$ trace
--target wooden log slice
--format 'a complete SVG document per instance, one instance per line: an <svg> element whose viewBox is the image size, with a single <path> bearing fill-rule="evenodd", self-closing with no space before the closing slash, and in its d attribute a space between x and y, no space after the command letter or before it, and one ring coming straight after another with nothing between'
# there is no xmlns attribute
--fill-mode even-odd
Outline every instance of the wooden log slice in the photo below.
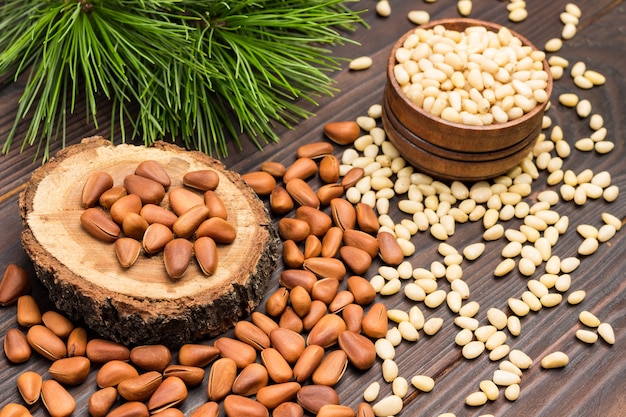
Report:
<svg viewBox="0 0 626 417"><path fill-rule="evenodd" d="M35 171L19 201L20 211L25 229L22 235L22 245L33 262L38 277L48 290L51 300L73 320L83 320L87 326L102 336L127 345L159 343L174 347L221 333L255 309L263 297L278 257L278 238L266 209L263 204L237 173L228 170L219 162L200 152L187 151L174 145L160 142L148 147L122 144L115 147L102 137L93 137L60 151L56 156ZM204 275L194 259L182 279L173 280L166 274L162 254L142 256L128 269L121 267L116 257L113 244L99 241L86 233L80 224L82 186L93 171L105 171L113 176L115 185L123 184L123 177L133 173L138 164L145 160L156 160L164 166L173 181L170 188L183 187L182 178L186 172L203 169L213 169L220 177L219 185L215 191L222 199L228 211L228 221L235 226L238 235L233 243L218 247L219 265L214 275ZM168 208L167 194L161 205Z"/></svg>

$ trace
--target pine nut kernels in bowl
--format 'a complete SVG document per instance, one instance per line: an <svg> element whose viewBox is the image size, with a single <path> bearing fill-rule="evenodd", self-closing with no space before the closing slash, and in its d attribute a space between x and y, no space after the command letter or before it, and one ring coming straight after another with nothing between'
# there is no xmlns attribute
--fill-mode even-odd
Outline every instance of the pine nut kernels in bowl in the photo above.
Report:
<svg viewBox="0 0 626 417"><path fill-rule="evenodd" d="M543 115L552 90L552 78L543 52L539 51L526 39L514 31L494 23L465 18L455 18L432 21L406 33L393 46L388 59L387 80L383 100L383 122L390 140L410 163L425 173L444 179L470 181L491 178L504 173L517 164L531 151L541 131Z"/></svg>

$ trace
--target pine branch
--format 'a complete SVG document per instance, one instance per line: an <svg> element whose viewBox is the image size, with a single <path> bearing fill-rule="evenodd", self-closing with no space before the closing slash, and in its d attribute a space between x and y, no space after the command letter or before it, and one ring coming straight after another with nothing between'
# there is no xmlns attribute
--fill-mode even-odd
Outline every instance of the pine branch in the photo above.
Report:
<svg viewBox="0 0 626 417"><path fill-rule="evenodd" d="M315 103L315 96L334 94L330 73L339 68L340 59L332 56L330 46L350 41L340 33L363 21L341 0L240 0L229 2L214 0L69 0L63 1L11 0L0 3L0 79L9 76L14 80L24 73L28 81L19 102L16 120L3 146L4 154L9 151L21 121L29 115L32 120L23 139L22 148L37 145L37 156L47 161L51 141L66 138L66 119L74 112L79 97L85 97L85 119L97 128L98 106L106 99L112 103L111 132L121 129L122 141L140 139L147 145L162 139L181 140L187 147L198 149L215 156L225 156L229 139L239 146L238 137L244 132L260 149L262 142L279 140L273 130L277 123L288 127L311 114L296 104L297 98Z"/></svg>

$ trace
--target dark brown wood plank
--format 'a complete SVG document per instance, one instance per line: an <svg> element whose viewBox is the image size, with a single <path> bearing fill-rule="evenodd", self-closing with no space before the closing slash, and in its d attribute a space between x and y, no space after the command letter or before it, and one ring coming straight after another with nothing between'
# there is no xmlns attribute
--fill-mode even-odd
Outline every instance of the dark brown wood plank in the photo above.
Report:
<svg viewBox="0 0 626 417"><path fill-rule="evenodd" d="M409 379L416 374L429 374L437 380L434 391L427 394L410 392L405 402L404 416L432 416L451 411L458 416L489 414L497 416L622 416L626 407L625 397L626 361L622 353L626 342L626 237L622 230L609 242L601 245L597 253L582 260L580 267L572 273L572 289L586 289L587 297L581 306L562 305L530 314L522 319L522 335L509 341L512 347L522 349L536 360L557 349L570 354L571 363L564 369L545 371L536 364L523 374L520 399L512 403L501 397L477 410L463 405L465 396L476 390L481 380L490 378L497 365L483 356L472 361L464 360L453 340L457 330L452 321L454 315L444 306L432 311L420 305L427 317L439 316L445 319L444 328L434 337L422 335L417 343L403 342L396 350L401 375ZM393 14L385 19L374 14L375 0L355 3L354 8L370 8L364 15L371 29L360 28L350 36L361 45L346 44L333 49L337 55L351 58L367 54L374 59L374 67L362 72L340 71L333 75L339 92L333 97L320 97L319 106L303 103L317 114L299 123L293 130L278 128L281 142L264 145L262 153L243 137L241 150L231 146L224 162L228 168L244 173L258 168L261 162L271 159L290 164L299 145L323 139L322 128L325 122L352 119L365 113L371 104L379 103L384 86L387 54L394 41L413 26L405 16L410 9L428 9L433 19L456 16L456 2L392 2ZM626 113L623 109L626 86L623 74L626 63L626 3L616 0L578 1L583 13L577 36L566 43L560 55L574 62L581 60L607 76L607 85L579 93L591 101L595 111L603 116L615 149L610 155L574 152L564 166L577 172L583 169L608 170L612 175L612 183L626 190L626 164L624 160L626 129ZM20 245L21 222L17 210L17 194L39 163L33 161L36 149L29 146L20 153L21 137L18 133L10 154L0 157L0 231L0 268L13 261L33 271ZM520 295L525 288L525 278L515 274L499 279L493 278L493 269L500 260L500 250L505 242L489 242L487 252L476 262L463 264L465 277L472 291L471 299L481 303L480 322L486 323L484 313L488 307L506 308L506 297ZM508 2L475 0L472 17L509 25L540 47L549 38L559 36L561 26L558 17L566 2L528 1L529 19L519 24L508 23L505 8ZM557 210L570 218L570 230L555 247L555 255L574 256L581 239L574 231L576 225L586 223L601 226L600 213L607 210L623 220L626 215L626 199L623 195L615 202L591 201L581 208L569 203L560 203ZM577 317L580 310L586 308L613 325L618 339L613 347L601 341L587 347L575 339L574 332L581 327ZM363 388L375 380L381 382L381 396L390 393L390 387L381 380L380 361L366 373L349 370L337 387L342 402L355 407L362 399ZM19 400L14 380L21 371L34 370L47 377L48 361L37 357L20 366L9 365L4 356L0 360L0 406ZM22 83L0 86L0 139L4 138L11 127ZM555 105L548 115L563 128L569 144L590 133L589 129L572 111ZM412 238L418 251L410 260L415 268L440 259L436 252L437 242L425 233ZM84 117L78 113L72 120L72 132L66 143L75 143L84 137L99 134L108 135L109 126L104 119L97 130L84 124ZM480 240L481 224L467 224L459 227L449 243L459 248ZM88 397L96 387L94 371L86 383L70 390L79 404L75 415L87 415L86 406ZM193 390L181 408L188 414L206 400L206 383ZM0 309L0 335L15 325L15 306ZM408 309L412 304L401 295L383 298L389 308ZM567 76L555 83L554 99L562 92L578 91ZM34 294L44 309L51 307L41 286L35 285ZM34 416L48 415L39 403L32 408ZM399 219L406 215L393 208L391 217ZM544 172L535 184L543 187L546 177ZM22 135L29 121L24 120L18 128ZM53 143L52 153L60 148L61 143ZM514 227L520 221L510 221L507 226ZM374 266L367 275L375 274Z"/></svg>

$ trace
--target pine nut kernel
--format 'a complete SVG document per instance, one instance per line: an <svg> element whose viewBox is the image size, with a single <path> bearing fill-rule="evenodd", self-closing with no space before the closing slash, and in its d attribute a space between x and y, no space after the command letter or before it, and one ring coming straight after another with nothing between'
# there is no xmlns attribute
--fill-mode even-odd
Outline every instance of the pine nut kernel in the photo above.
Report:
<svg viewBox="0 0 626 417"><path fill-rule="evenodd" d="M522 351L518 349L512 349L509 354L509 360L514 364L521 369L528 369L532 365L533 361L527 354Z"/></svg>
<svg viewBox="0 0 626 417"><path fill-rule="evenodd" d="M378 396L380 391L380 385L378 382L374 381L366 388L363 394L363 397L365 401L370 402L374 401Z"/></svg>
<svg viewBox="0 0 626 417"><path fill-rule="evenodd" d="M579 98L577 94L573 93L564 93L559 95L558 99L560 104L567 107L574 107L578 104L579 100Z"/></svg>
<svg viewBox="0 0 626 417"><path fill-rule="evenodd" d="M416 375L411 378L411 382L414 387L420 391L425 392L430 392L434 388L435 382L431 377L424 375Z"/></svg>
<svg viewBox="0 0 626 417"><path fill-rule="evenodd" d="M391 8L390 4L388 0L381 0L377 1L375 9L377 14L382 17L387 17L391 15Z"/></svg>
<svg viewBox="0 0 626 417"><path fill-rule="evenodd" d="M485 343L478 341L473 341L463 346L462 351L463 357L470 360L478 357L484 352L485 348Z"/></svg>
<svg viewBox="0 0 626 417"><path fill-rule="evenodd" d="M598 327L601 323L601 322L597 316L589 311L585 310L586 311L582 311L579 315L579 321L586 326L594 328Z"/></svg>
<svg viewBox="0 0 626 417"><path fill-rule="evenodd" d="M429 319L425 322L423 329L424 333L430 336L431 336L437 333L441 328L443 324L443 319L438 317L434 317Z"/></svg>
<svg viewBox="0 0 626 417"><path fill-rule="evenodd" d="M613 345L615 342L615 336L613 328L609 323L605 322L603 322L598 326L597 331L599 335L604 341L610 345Z"/></svg>
<svg viewBox="0 0 626 417"><path fill-rule="evenodd" d="M407 16L409 20L413 23L417 25L422 25L428 23L430 20L430 16L428 12L423 10L413 10L408 12Z"/></svg>
<svg viewBox="0 0 626 417"><path fill-rule="evenodd" d="M584 299L587 293L583 290L578 290L569 294L567 300L569 304L573 305L580 304Z"/></svg>
<svg viewBox="0 0 626 417"><path fill-rule="evenodd" d="M509 386L513 384L519 384L521 381L521 377L515 373L505 370L499 369L495 371L492 379L495 384L501 386Z"/></svg>
<svg viewBox="0 0 626 417"><path fill-rule="evenodd" d="M363 56L352 59L349 64L349 69L354 71L358 71L367 69L371 67L373 63L373 61L371 57L366 56Z"/></svg>
<svg viewBox="0 0 626 417"><path fill-rule="evenodd" d="M468 395L465 399L465 404L469 406L480 406L485 405L488 399L487 395L482 391L477 391Z"/></svg>
<svg viewBox="0 0 626 417"><path fill-rule="evenodd" d="M576 331L576 338L581 341L588 344L592 344L596 342L598 338L598 334L592 331L584 329L580 329Z"/></svg>
<svg viewBox="0 0 626 417"><path fill-rule="evenodd" d="M544 48L546 52L558 52L561 48L563 44L562 40L559 38L554 38L550 39L545 43Z"/></svg>
<svg viewBox="0 0 626 417"><path fill-rule="evenodd" d="M542 368L547 369L551 369L565 367L569 363L569 359L568 355L561 351L557 351L547 355L541 360L541 364Z"/></svg>
<svg viewBox="0 0 626 417"><path fill-rule="evenodd" d="M499 390L497 386L493 381L489 380L482 380L479 384L479 388L480 388L482 392L484 392L487 397L487 399L491 401L495 401L498 398L499 394Z"/></svg>
<svg viewBox="0 0 626 417"><path fill-rule="evenodd" d="M513 384L505 388L505 390L504 395L507 400L511 401L515 401L519 398L520 392L520 385L518 384Z"/></svg>

